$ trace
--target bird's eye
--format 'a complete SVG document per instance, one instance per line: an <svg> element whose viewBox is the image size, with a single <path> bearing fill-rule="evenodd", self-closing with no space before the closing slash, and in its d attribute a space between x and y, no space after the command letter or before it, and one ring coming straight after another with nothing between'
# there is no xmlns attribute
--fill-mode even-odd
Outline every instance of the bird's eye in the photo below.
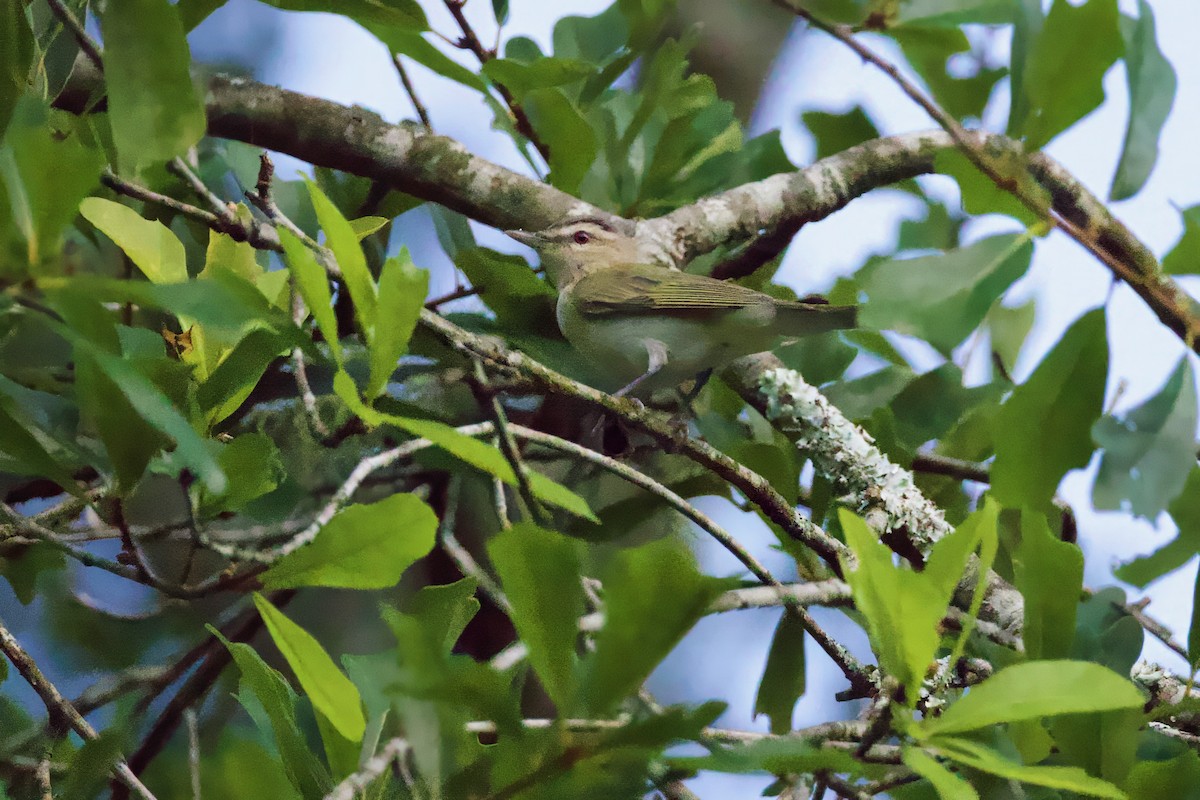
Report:
<svg viewBox="0 0 1200 800"><path fill-rule="evenodd" d="M575 243L582 245L589 243L591 240L591 235L584 231L581 230L574 233L572 238Z"/></svg>

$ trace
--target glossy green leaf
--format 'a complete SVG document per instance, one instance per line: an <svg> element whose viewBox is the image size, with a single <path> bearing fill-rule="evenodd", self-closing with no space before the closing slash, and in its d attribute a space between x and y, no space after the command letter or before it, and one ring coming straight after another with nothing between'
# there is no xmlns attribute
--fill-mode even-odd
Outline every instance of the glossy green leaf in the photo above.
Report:
<svg viewBox="0 0 1200 800"><path fill-rule="evenodd" d="M1099 106L1105 99L1102 83L1104 76L1122 53L1124 47L1119 28L1119 15L1116 0L1090 0L1077 7L1067 0L1055 0L1030 51L1025 65L1021 91L1028 100L1030 111L1023 128L1028 147L1032 149L1040 148Z"/></svg>
<svg viewBox="0 0 1200 800"><path fill-rule="evenodd" d="M317 262L315 255L298 239L288 231L280 229L279 234L288 268L295 280L297 288L317 323L336 360L341 360L341 348L336 317L333 307L332 295L324 269Z"/></svg>
<svg viewBox="0 0 1200 800"><path fill-rule="evenodd" d="M1056 789L1061 789L1095 797L1125 800L1126 796L1120 789L1108 782L1092 776L1078 767L1050 766L1028 766L1009 760L996 751L973 740L954 738L937 740L936 749L943 755L964 765L1010 780Z"/></svg>
<svg viewBox="0 0 1200 800"><path fill-rule="evenodd" d="M402 248L400 252L383 263L378 286L378 320L370 350L370 375L366 392L367 398L374 398L383 393L400 357L407 349L409 340L416 325L428 291L429 273L414 266L406 248Z"/></svg>
<svg viewBox="0 0 1200 800"><path fill-rule="evenodd" d="M989 237L967 247L940 255L870 263L859 272L860 287L869 297L860 314L860 325L878 330L893 330L922 338L947 354L981 323L994 303L1028 269L1033 246L1026 235L1012 234Z"/></svg>
<svg viewBox="0 0 1200 800"><path fill-rule="evenodd" d="M79 207L80 214L117 244L150 281L157 283L178 283L188 280L185 248L175 235L159 221L145 219L130 207L102 198L91 197L84 200Z"/></svg>
<svg viewBox="0 0 1200 800"><path fill-rule="evenodd" d="M1083 571L1083 553L1076 545L1059 540L1051 531L1044 516L1038 512L1026 509L1021 512L1021 541L1013 555L1015 583L1025 600L1023 635L1027 655L1032 659L1051 659L1067 657L1071 653L1076 621L1076 611L1082 591Z"/></svg>
<svg viewBox="0 0 1200 800"><path fill-rule="evenodd" d="M1162 258L1162 269L1168 274L1200 274L1200 204L1183 210L1181 213L1184 229L1180 238L1176 243Z"/></svg>
<svg viewBox="0 0 1200 800"><path fill-rule="evenodd" d="M576 649L579 633L579 618L586 612L581 582L582 571L578 541L528 523L519 523L489 541L488 552L512 609L510 617L522 642L528 647L530 662L550 697L561 712L566 713L574 700L577 658Z"/></svg>
<svg viewBox="0 0 1200 800"><path fill-rule="evenodd" d="M1176 538L1149 554L1137 558L1115 569L1114 575L1121 580L1143 588L1152 581L1184 565L1200 551L1200 467L1193 467L1188 473L1183 489L1169 507L1169 512L1177 528Z"/></svg>
<svg viewBox="0 0 1200 800"><path fill-rule="evenodd" d="M204 109L193 87L190 72L190 53L178 12L167 0L126 0L106 6L100 20L104 43L103 56L109 115L114 142L123 171L137 173L144 167L182 154L200 140L206 129Z"/></svg>
<svg viewBox="0 0 1200 800"><path fill-rule="evenodd" d="M847 543L857 559L856 568L847 571L846 577L852 589L856 607L866 619L872 647L884 672L896 678L906 689L908 698L916 698L939 643L939 624L946 611L945 598L936 581L925 575L893 565L893 554L861 518L845 509L839 509L839 518Z"/></svg>
<svg viewBox="0 0 1200 800"><path fill-rule="evenodd" d="M1110 192L1110 200L1126 199L1140 191L1151 173L1158 156L1158 141L1167 118L1174 104L1177 84L1175 71L1158 46L1153 11L1148 0L1139 0L1136 23L1124 18L1122 28L1124 39L1124 59L1130 96L1129 120L1119 162Z"/></svg>
<svg viewBox="0 0 1200 800"><path fill-rule="evenodd" d="M325 525L312 543L292 552L275 562L261 577L264 586L271 589L307 586L322 586L361 589L382 589L394 586L408 567L429 553L433 546L437 528L437 518L429 507L415 495L396 493L376 503L352 505L341 510Z"/></svg>
<svg viewBox="0 0 1200 800"><path fill-rule="evenodd" d="M996 459L991 471L993 493L1004 506L1012 508L1026 506L1040 508L1052 498L1062 478L1068 471L1085 466L1092 455L1091 426L1101 413L1107 374L1108 356L1104 311L1098 309L1083 316L1071 326L1026 382L1015 389L996 417L993 429L996 446Z"/></svg>
<svg viewBox="0 0 1200 800"><path fill-rule="evenodd" d="M378 216L367 216L358 218L349 221L350 226L360 241L370 235L377 232L391 221L387 218Z"/></svg>
<svg viewBox="0 0 1200 800"><path fill-rule="evenodd" d="M1107 415L1096 422L1091 433L1096 443L1103 451L1092 494L1093 506L1098 510L1125 509L1152 522L1181 492L1189 472L1196 464L1195 434L1197 427L1197 398L1195 381L1188 358L1184 356L1159 392L1123 415Z"/></svg>
<svg viewBox="0 0 1200 800"><path fill-rule="evenodd" d="M978 800L979 796L973 787L963 778L952 772L925 751L915 747L907 746L902 749L901 757L904 764L916 773L930 782L941 800Z"/></svg>
<svg viewBox="0 0 1200 800"><path fill-rule="evenodd" d="M582 180L595 159L600 147L592 127L572 101L559 89L550 88L531 91L526 95L524 107L538 137L549 150L550 173L548 179L553 186L569 193L577 193Z"/></svg>
<svg viewBox="0 0 1200 800"><path fill-rule="evenodd" d="M325 236L327 245L334 255L341 271L341 278L349 292L355 311L355 316L367 342L371 344L377 321L377 288L368 268L365 257L354 229L338 209L314 181L305 181L309 196Z"/></svg>
<svg viewBox="0 0 1200 800"><path fill-rule="evenodd" d="M1045 660L1021 663L1004 668L973 688L937 718L927 718L918 726L923 736L942 736L977 730L996 724L1066 714L1094 712L1139 707L1146 701L1143 695L1128 679L1100 665L1087 661Z"/></svg>
<svg viewBox="0 0 1200 800"><path fill-rule="evenodd" d="M296 718L297 696L282 675L272 668L247 644L230 642L210 625L209 631L222 641L230 652L241 673L243 686L242 701L246 703L245 693L248 688L266 715L266 721L272 732L289 781L305 800L317 800L333 787L331 776L310 750Z"/></svg>
<svg viewBox="0 0 1200 800"><path fill-rule="evenodd" d="M260 594L254 593L254 602L272 639L288 663L316 710L322 713L342 736L352 741L360 741L366 728L359 692L341 671L314 637L288 618Z"/></svg>
<svg viewBox="0 0 1200 800"><path fill-rule="evenodd" d="M82 136L83 124L79 121L48 110L39 99L27 94L17 105L0 149L0 194L0 233L9 227L8 212L11 206L12 221L25 239L26 262L35 267L59 253L64 230L75 218L80 200L97 187L104 159L99 149ZM24 279L25 273L0 258L0 278ZM2 197L7 188L7 204Z"/></svg>
<svg viewBox="0 0 1200 800"><path fill-rule="evenodd" d="M785 610L776 628L768 653L766 665L755 698L754 715L766 714L770 721L771 734L782 735L792 730L792 718L795 705L806 689L805 630L799 617Z"/></svg>
<svg viewBox="0 0 1200 800"><path fill-rule="evenodd" d="M698 572L691 553L678 540L664 539L617 553L603 575L605 622L594 638L595 648L584 660L579 683L580 705L590 714L607 714L623 699L633 693L703 614L717 594L724 588L724 582L709 578Z"/></svg>

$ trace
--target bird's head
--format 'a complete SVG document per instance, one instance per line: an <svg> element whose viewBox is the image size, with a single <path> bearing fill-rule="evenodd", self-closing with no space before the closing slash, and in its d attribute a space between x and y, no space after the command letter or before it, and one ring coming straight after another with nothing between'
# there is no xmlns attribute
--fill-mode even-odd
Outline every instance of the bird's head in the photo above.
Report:
<svg viewBox="0 0 1200 800"><path fill-rule="evenodd" d="M538 232L519 230L504 231L510 237L531 247L539 253L542 266L561 292L584 275L596 269L638 262L638 242L633 236L623 233L607 221L594 217L572 219Z"/></svg>

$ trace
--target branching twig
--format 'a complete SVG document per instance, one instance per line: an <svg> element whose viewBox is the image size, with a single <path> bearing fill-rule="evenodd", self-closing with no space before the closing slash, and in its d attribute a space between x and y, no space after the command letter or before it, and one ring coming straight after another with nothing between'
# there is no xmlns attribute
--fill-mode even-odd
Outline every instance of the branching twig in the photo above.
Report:
<svg viewBox="0 0 1200 800"><path fill-rule="evenodd" d="M45 676L1 621L0 622L0 649L42 700L51 717L61 719L82 738L90 740L98 737L97 732L78 711ZM142 783L125 760L119 760L114 768L117 779L126 787L133 790L144 800L155 800L155 796Z"/></svg>

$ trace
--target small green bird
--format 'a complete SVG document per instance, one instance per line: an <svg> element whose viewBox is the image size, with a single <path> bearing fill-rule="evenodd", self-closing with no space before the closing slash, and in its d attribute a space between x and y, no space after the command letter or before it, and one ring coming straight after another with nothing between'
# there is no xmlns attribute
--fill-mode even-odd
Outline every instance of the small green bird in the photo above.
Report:
<svg viewBox="0 0 1200 800"><path fill-rule="evenodd" d="M536 233L510 229L506 234L538 251L542 265L558 289L557 322L565 338L584 358L626 385L616 393L647 396L655 390L675 387L684 381L721 368L739 357L770 349L784 339L856 327L856 307L786 301L734 283L638 262L638 241L602 219L577 218Z"/></svg>

